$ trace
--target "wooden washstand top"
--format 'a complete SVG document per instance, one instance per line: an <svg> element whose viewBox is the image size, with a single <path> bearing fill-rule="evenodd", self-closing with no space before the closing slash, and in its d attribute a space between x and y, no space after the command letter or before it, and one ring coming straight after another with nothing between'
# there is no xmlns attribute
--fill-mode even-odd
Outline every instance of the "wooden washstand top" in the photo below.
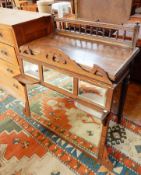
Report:
<svg viewBox="0 0 141 175"><path fill-rule="evenodd" d="M105 43L87 40L65 35L67 36L55 33L39 39L38 39L24 45L24 47L28 46L32 51L34 53L38 54L42 51L44 50L45 51L47 47L51 47L60 49L66 54L73 60L78 63L91 69L93 65L97 65L103 69L108 73L109 77L112 81L116 81L124 72L131 62L139 51L138 47L133 49L131 48L123 47L109 44Z"/></svg>

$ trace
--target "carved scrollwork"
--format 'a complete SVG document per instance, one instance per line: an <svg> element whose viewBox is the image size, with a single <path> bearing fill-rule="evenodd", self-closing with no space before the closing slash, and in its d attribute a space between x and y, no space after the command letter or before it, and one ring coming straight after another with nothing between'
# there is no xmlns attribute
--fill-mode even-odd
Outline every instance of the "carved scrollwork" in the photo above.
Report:
<svg viewBox="0 0 141 175"><path fill-rule="evenodd" d="M39 61L44 62L50 65L55 66L59 68L65 69L75 73L79 73L78 72L83 75L90 76L90 77L100 81L102 81L109 84L113 84L112 83L108 75L108 73L103 70L103 69L96 65L94 65L92 69L84 67L84 66L79 64L73 60L61 50L57 48L48 47L44 49L38 50L38 53L37 51L33 51L29 46L22 46L20 50L21 52L21 54L31 55L33 60L35 57L36 61Z"/></svg>
<svg viewBox="0 0 141 175"><path fill-rule="evenodd" d="M109 77L108 73L103 70L105 69L103 69L97 65L92 65L94 66L90 69L87 69L81 65L79 65L81 68L82 69L85 71L86 71L96 76L96 77L100 77L98 78L105 80L105 82L107 82L111 84L112 84L112 82Z"/></svg>
<svg viewBox="0 0 141 175"><path fill-rule="evenodd" d="M58 55L54 55L52 59L53 61L58 63L67 64L66 60L61 57L62 56L58 57Z"/></svg>
<svg viewBox="0 0 141 175"><path fill-rule="evenodd" d="M46 55L46 59L49 60L54 61L52 62L63 64L67 64L67 60L65 60L64 56L61 54L56 53L58 52L50 52Z"/></svg>
<svg viewBox="0 0 141 175"><path fill-rule="evenodd" d="M51 61L55 63L63 64L67 64L67 58L68 56L64 54L61 50L54 48L46 48L45 50L41 50L40 53L36 54L38 55L38 54L46 59L46 60ZM23 54L34 56L35 55L33 50L27 45L26 46L22 46L20 49L20 53Z"/></svg>
<svg viewBox="0 0 141 175"><path fill-rule="evenodd" d="M22 46L20 49L20 53L30 55L34 55L33 50L32 52L32 48L31 50L27 44L26 46Z"/></svg>
<svg viewBox="0 0 141 175"><path fill-rule="evenodd" d="M46 62L50 62L66 65L68 62L68 58L70 61L70 58L62 51L56 48L46 48L42 53L42 55L45 55L43 57L48 61Z"/></svg>
<svg viewBox="0 0 141 175"><path fill-rule="evenodd" d="M103 69L96 65L93 65L93 68L89 71L95 75L107 78L109 78L108 75Z"/></svg>

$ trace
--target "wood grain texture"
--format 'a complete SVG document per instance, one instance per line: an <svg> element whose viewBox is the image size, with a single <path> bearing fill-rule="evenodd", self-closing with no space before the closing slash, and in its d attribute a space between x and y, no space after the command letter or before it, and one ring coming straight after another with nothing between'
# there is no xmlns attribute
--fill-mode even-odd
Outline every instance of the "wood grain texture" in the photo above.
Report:
<svg viewBox="0 0 141 175"><path fill-rule="evenodd" d="M20 71L19 67L15 66L15 65L5 61L1 59L0 60L0 70L5 73L10 77L12 78L14 76L20 73Z"/></svg>
<svg viewBox="0 0 141 175"><path fill-rule="evenodd" d="M28 42L46 35L51 32L52 32L52 19L50 15L46 14L41 14L32 12L28 12L19 10L0 8L0 87L6 90L15 97L23 101L25 101L26 96L25 95L25 87L22 85L16 80L13 77L18 74L22 71L19 66L20 59L19 61L18 57L19 51L19 46Z"/></svg>
<svg viewBox="0 0 141 175"><path fill-rule="evenodd" d="M8 27L3 25L0 23L0 42L7 43L11 44L9 45L14 45L14 39L11 28Z"/></svg>
<svg viewBox="0 0 141 175"><path fill-rule="evenodd" d="M59 35L60 34L52 34L50 35L26 44L25 46L29 46L30 48L35 54L39 54L46 50L47 47L57 48L60 49L66 54L73 60L82 65L88 67L86 68L90 69L96 64L107 72L111 80L115 81L121 75L124 70L126 66L128 66L130 62L134 59L134 56L138 53L138 49L133 50L130 48L125 48L117 46L110 45L102 43L89 41L82 39Z"/></svg>
<svg viewBox="0 0 141 175"><path fill-rule="evenodd" d="M10 63L15 65L18 66L18 63L16 55L15 50L14 48L8 45L6 45L2 43L0 43L0 58L4 59L6 61L10 62Z"/></svg>

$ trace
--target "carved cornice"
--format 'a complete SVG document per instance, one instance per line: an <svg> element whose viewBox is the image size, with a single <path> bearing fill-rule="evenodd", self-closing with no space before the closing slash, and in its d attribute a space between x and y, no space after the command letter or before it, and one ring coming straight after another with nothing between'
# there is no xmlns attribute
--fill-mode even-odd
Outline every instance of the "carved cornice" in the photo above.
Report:
<svg viewBox="0 0 141 175"><path fill-rule="evenodd" d="M35 54L35 53L30 47L26 45L27 46L23 46L20 48L20 52L25 58L28 54L28 57L30 57L34 60L35 57L36 61L39 61L45 63L52 66L67 70L80 75L86 76L93 79L106 83L111 85L112 83L112 82L109 77L107 72L103 71L105 70L101 68L97 65L93 65L93 68L87 68L82 65L79 64L73 60L61 50L60 49L48 47L43 50L40 50L40 52Z"/></svg>

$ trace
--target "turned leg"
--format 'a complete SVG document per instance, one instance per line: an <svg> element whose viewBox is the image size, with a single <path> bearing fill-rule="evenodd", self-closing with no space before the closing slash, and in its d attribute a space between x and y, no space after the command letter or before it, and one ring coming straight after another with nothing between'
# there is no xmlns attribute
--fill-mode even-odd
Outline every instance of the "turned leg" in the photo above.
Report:
<svg viewBox="0 0 141 175"><path fill-rule="evenodd" d="M23 111L23 113L27 116L31 116L30 107L28 96L28 92L27 85L31 85L36 84L40 82L39 80L35 80L31 78L30 77L23 74L20 74L14 77L21 85L22 85L24 89L25 99L25 107Z"/></svg>
<svg viewBox="0 0 141 175"><path fill-rule="evenodd" d="M109 160L106 144L106 140L108 128L108 123L110 123L106 121L103 123L102 130L100 145L98 157L99 162L106 167L111 171L113 169L113 165L111 161Z"/></svg>
<svg viewBox="0 0 141 175"><path fill-rule="evenodd" d="M25 99L25 107L23 111L24 114L29 117L30 116L31 116L30 108L28 96L27 86L25 85L24 85Z"/></svg>

